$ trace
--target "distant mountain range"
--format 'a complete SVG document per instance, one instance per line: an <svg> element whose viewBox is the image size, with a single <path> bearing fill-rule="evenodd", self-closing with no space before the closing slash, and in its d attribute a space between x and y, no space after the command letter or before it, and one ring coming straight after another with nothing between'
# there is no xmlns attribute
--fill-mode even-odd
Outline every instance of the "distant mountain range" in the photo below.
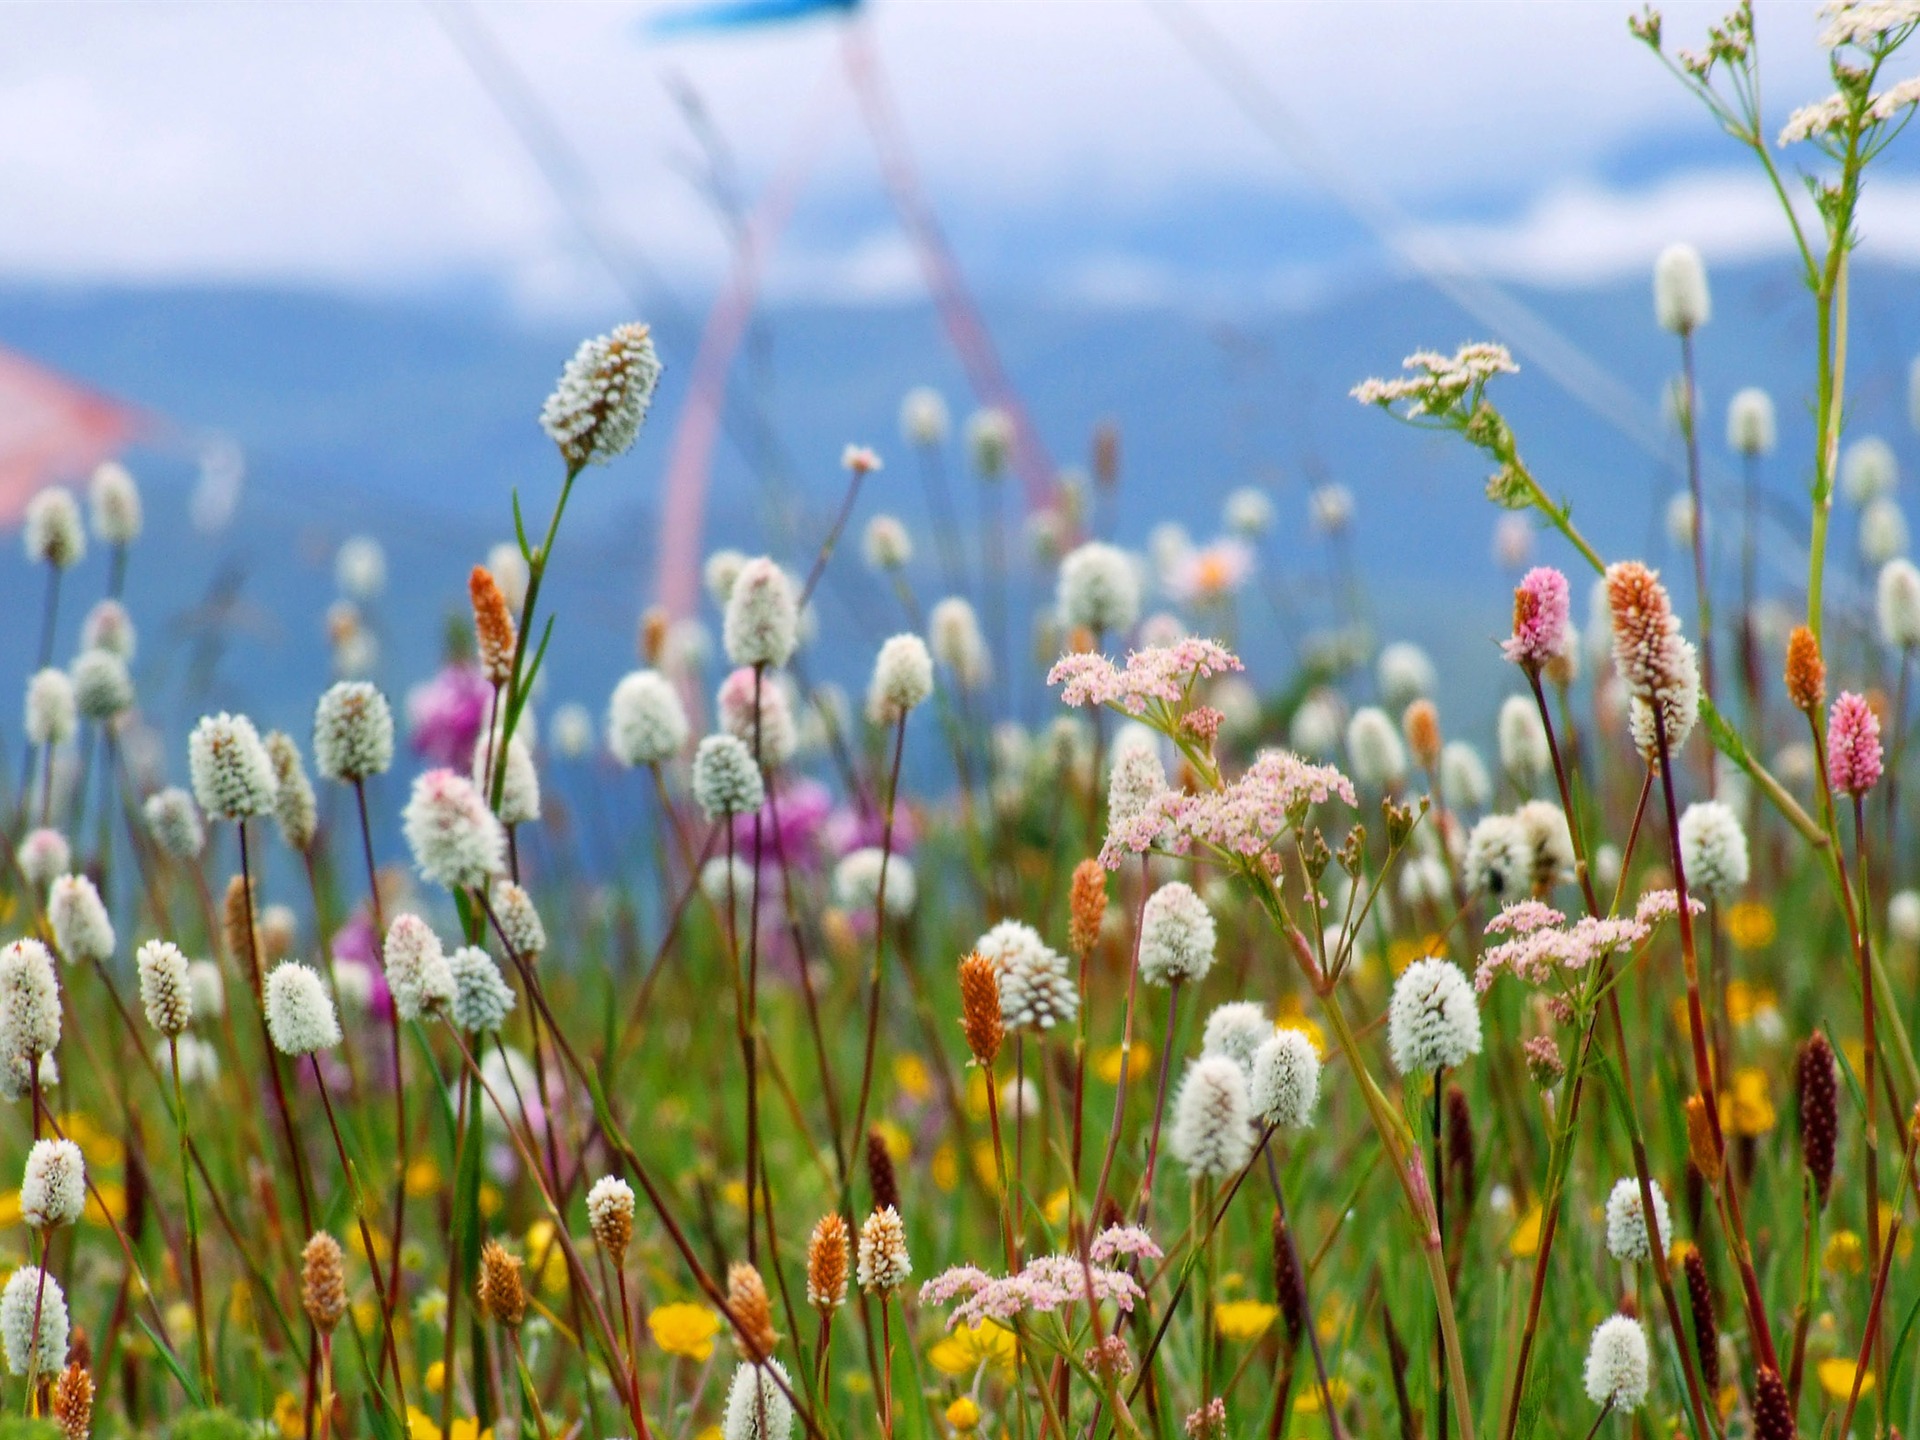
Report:
<svg viewBox="0 0 1920 1440"><path fill-rule="evenodd" d="M448 620L461 614L464 570L511 533L509 494L518 485L530 517L547 515L559 467L534 415L578 335L515 320L479 296L369 297L254 289L0 290L0 341L165 416L188 432L221 431L243 447L248 475L236 522L217 538L194 534L185 515L194 466L176 447L130 457L149 490L150 530L133 563L129 598L145 627L140 665L147 702L173 723L192 656L192 611L220 575L236 578L240 603L217 662L212 699L255 709L266 722L303 727L313 694L329 679L323 613L335 595L331 554L350 533L374 533L387 548L392 583L375 617L386 644L381 676L396 693L432 667ZM1078 463L1102 418L1119 423L1125 463L1110 525L1130 545L1167 519L1206 539L1233 487L1258 483L1273 492L1281 521L1262 549L1263 581L1283 581L1297 629L1324 623L1329 555L1304 524L1309 484L1338 480L1357 496L1353 559L1366 580L1379 635L1426 644L1469 714L1489 714L1511 579L1494 563L1477 458L1360 409L1345 394L1364 375L1391 372L1408 351L1492 335L1422 285L1402 283L1326 296L1311 308L1227 314L1004 302L986 306L998 344L1056 456ZM938 385L962 417L970 402L929 309L785 309L767 316L735 388L768 416L789 482L770 496L738 447L722 448L708 544L771 549L804 564L840 491L839 451L848 440L874 444L889 463L869 489L825 601L826 670L857 682L879 637L906 622L889 592L861 573L856 526L881 508L901 514L920 541L912 576L923 603L937 597L935 550L913 458L897 437L897 403L911 385ZM561 544L550 696L599 703L634 656L635 621L650 595L657 489L697 337L660 333L668 374L652 423L634 455L583 480ZM1769 533L1774 582L1793 584L1807 464L1810 304L1789 272L1772 268L1715 272L1715 318L1698 342L1706 437L1720 487L1731 483L1720 420L1729 394L1747 383L1766 386L1778 401L1783 446L1763 476L1783 526ZM1526 372L1500 389L1526 457L1606 552L1649 554L1678 567L1659 518L1679 479L1677 440L1651 455L1602 423L1521 357ZM1906 364L1920 342L1920 275L1869 271L1856 276L1851 425L1915 452L1906 416ZM1653 323L1645 285L1522 297L1654 412L1678 352ZM0 634L0 673L20 675L28 663L41 584L18 560L0 565L0 588L19 621ZM1277 682L1287 639L1271 605L1249 598L1242 641L1258 669ZM93 559L69 584L61 654L105 574ZM1734 514L1714 504L1709 525L1722 547L1735 537ZM1564 548L1543 536L1537 554L1567 564ZM1834 543L1850 551L1854 532L1844 517ZM975 513L972 481L962 478L965 517Z"/></svg>

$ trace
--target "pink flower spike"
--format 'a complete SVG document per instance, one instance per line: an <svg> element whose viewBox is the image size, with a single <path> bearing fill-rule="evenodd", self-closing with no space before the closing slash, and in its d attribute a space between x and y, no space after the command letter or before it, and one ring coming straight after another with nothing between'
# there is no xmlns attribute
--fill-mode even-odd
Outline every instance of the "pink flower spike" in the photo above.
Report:
<svg viewBox="0 0 1920 1440"><path fill-rule="evenodd" d="M1570 609L1569 584L1564 574L1551 567L1536 567L1528 572L1514 592L1514 625L1512 637L1502 644L1504 657L1530 671L1535 671L1563 652L1567 643Z"/></svg>
<svg viewBox="0 0 1920 1440"><path fill-rule="evenodd" d="M1833 704L1829 719L1827 758L1830 782L1835 790L1857 798L1872 789L1882 775L1882 750L1879 721L1864 698L1854 692L1843 692Z"/></svg>

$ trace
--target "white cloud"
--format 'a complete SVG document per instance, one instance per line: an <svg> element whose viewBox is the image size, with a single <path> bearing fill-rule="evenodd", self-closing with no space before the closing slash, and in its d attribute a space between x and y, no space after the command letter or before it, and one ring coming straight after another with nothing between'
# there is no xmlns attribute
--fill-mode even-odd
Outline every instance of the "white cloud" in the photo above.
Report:
<svg viewBox="0 0 1920 1440"><path fill-rule="evenodd" d="M1626 190L1577 181L1551 189L1512 221L1422 227L1408 234L1403 242L1423 263L1545 286L1582 286L1627 275L1647 275L1658 252L1676 240L1694 244L1709 262L1734 263L1790 256L1796 251L1792 232L1772 188L1761 175L1743 169L1684 172L1646 188ZM1860 221L1862 257L1897 264L1920 264L1920 180L1882 176L1870 183L1863 198ZM1818 222L1805 202L1796 205L1802 223L1818 241Z"/></svg>
<svg viewBox="0 0 1920 1440"><path fill-rule="evenodd" d="M141 6L10 5L0 70L0 277L155 280L239 277L382 286L483 275L532 306L608 306L617 294L431 5L312 6L150 0ZM931 196L945 217L976 216L1005 252L1024 257L1049 220L1103 236L1062 259L1096 295L1137 298L1196 278L1126 234L1143 215L1202 233L1210 217L1176 207L1219 191L1312 193L1137 0L870 0L872 38ZM1502 194L1532 195L1552 177L1583 172L1635 135L1708 121L1624 32L1624 4L1539 5L1487 0L1419 4L1246 6L1195 0L1232 46L1354 171L1417 202L1498 182ZM645 39L635 0L479 0L476 11L536 94L603 199L606 221L688 289L710 287L727 268L725 237L683 173L693 145L662 80L672 70L698 87L753 190L778 170L818 96L844 90L839 28L825 22L667 45ZM837 256L787 255L773 280L801 292L893 297L919 284L898 234L873 233ZM853 103L841 93L796 219L797 229L882 194L871 147ZM1767 81L1782 99L1819 93L1806 4L1761 4L1761 31L1782 56ZM1529 213L1593 266L1632 243L1630 218L1589 197L1614 239L1583 229L1576 190ZM1509 253L1513 270L1550 271L1547 240L1502 232L1463 237ZM1724 0L1684 0L1667 8L1670 34L1691 37ZM961 254L979 284L990 261Z"/></svg>

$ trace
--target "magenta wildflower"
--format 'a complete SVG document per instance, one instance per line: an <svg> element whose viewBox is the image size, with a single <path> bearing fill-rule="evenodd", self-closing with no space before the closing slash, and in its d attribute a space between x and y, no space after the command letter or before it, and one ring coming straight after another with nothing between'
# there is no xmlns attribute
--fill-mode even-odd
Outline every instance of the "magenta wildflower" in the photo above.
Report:
<svg viewBox="0 0 1920 1440"><path fill-rule="evenodd" d="M1882 775L1882 751L1879 722L1864 697L1852 692L1843 692L1833 704L1829 718L1827 757L1830 782L1835 790L1857 798L1873 788Z"/></svg>
<svg viewBox="0 0 1920 1440"><path fill-rule="evenodd" d="M1528 572L1514 592L1514 625L1512 637L1501 644L1505 657L1529 671L1536 671L1561 654L1566 647L1570 612L1569 584L1565 575L1552 567L1536 567Z"/></svg>
<svg viewBox="0 0 1920 1440"><path fill-rule="evenodd" d="M412 748L434 765L465 772L471 767L474 748L486 723L494 692L481 671L472 665L447 664L431 680L414 687L407 696L406 705Z"/></svg>

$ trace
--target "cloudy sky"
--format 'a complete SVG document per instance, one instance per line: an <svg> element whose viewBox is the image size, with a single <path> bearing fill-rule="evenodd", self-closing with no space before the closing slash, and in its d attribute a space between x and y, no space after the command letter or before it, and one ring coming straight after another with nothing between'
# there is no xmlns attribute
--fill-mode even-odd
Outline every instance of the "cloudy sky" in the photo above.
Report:
<svg viewBox="0 0 1920 1440"><path fill-rule="evenodd" d="M916 289L913 259L889 213L833 22L667 43L646 29L660 5L452 0L276 5L148 2L10 6L0 81L0 280L133 281L236 279L390 289L485 287L540 312L604 308L616 292L580 226L580 213L621 256L695 295L724 271L728 240L696 184L702 154L672 89L697 92L737 162L749 204L792 173L806 177L770 275L782 294L887 298ZM911 146L961 259L980 286L1124 301L1226 293L1284 298L1391 264L1380 241L1342 207L1351 192L1381 195L1406 222L1408 243L1503 278L1568 285L1642 269L1668 240L1691 238L1713 259L1762 256L1782 245L1778 218L1744 158L1627 33L1618 2L1190 3L1288 112L1284 145L1249 122L1149 0L872 0L866 24ZM1773 121L1825 90L1810 1L1759 6ZM1867 240L1884 254L1920 264L1920 167L1883 183ZM1669 36L1691 44L1718 5L1669 6ZM528 152L531 125L547 169Z"/></svg>

